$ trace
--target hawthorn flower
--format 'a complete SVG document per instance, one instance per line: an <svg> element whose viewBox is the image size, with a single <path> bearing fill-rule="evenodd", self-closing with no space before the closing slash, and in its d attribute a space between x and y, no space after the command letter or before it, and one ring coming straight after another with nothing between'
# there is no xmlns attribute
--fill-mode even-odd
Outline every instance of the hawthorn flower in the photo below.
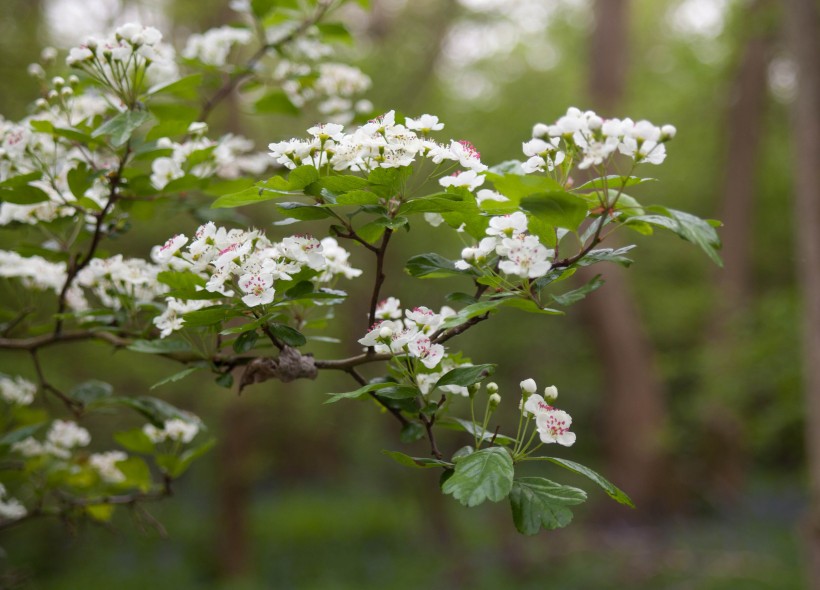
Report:
<svg viewBox="0 0 820 590"><path fill-rule="evenodd" d="M246 295L242 297L243 303L250 307L254 307L258 305L265 305L270 303L274 300L275 291L272 287L273 283L273 276L265 274L244 274L239 279L239 286Z"/></svg>
<svg viewBox="0 0 820 590"><path fill-rule="evenodd" d="M195 422L176 418L164 422L162 429L158 428L152 424L146 424L143 428L143 433L155 444L168 440L181 442L186 444L191 442L199 432L199 425Z"/></svg>
<svg viewBox="0 0 820 590"><path fill-rule="evenodd" d="M576 442L576 434L569 431L572 421L571 417L566 411L554 409L536 414L536 428L540 438L543 443L557 443L564 446L570 446Z"/></svg>
<svg viewBox="0 0 820 590"><path fill-rule="evenodd" d="M407 325L414 325L423 333L431 333L441 324L441 316L423 305L412 309L405 310L406 319Z"/></svg>
<svg viewBox="0 0 820 590"><path fill-rule="evenodd" d="M534 394L537 388L535 381L531 377L520 382L520 387L522 391L528 394Z"/></svg>
<svg viewBox="0 0 820 590"><path fill-rule="evenodd" d="M435 131L441 130L444 128L444 124L439 122L438 117L433 115L425 114L418 117L420 118L415 119L407 117L405 121L405 126L409 129L417 131L420 131L425 134Z"/></svg>
<svg viewBox="0 0 820 590"><path fill-rule="evenodd" d="M500 216L495 216L490 219L489 226L485 233L489 236L512 237L522 234L528 230L528 223L526 215L523 212L517 211L511 214Z"/></svg>
<svg viewBox="0 0 820 590"><path fill-rule="evenodd" d="M80 446L87 446L90 442L91 438L89 432L72 421L55 420L53 423L46 437L47 442L62 449L69 449Z"/></svg>
<svg viewBox="0 0 820 590"><path fill-rule="evenodd" d="M429 369L435 368L444 356L444 346L437 344L433 344L427 336L421 335L410 341L407 345L410 355L421 360L422 364Z"/></svg>
<svg viewBox="0 0 820 590"><path fill-rule="evenodd" d="M468 170L463 172L458 171L452 175L443 177L439 179L439 184L444 187L464 187L471 191L473 191L484 183L485 178L483 175L479 175L475 170Z"/></svg>
<svg viewBox="0 0 820 590"><path fill-rule="evenodd" d="M379 302L376 307L375 316L378 319L387 319L394 320L401 319L402 315L401 304L400 300L394 297L388 297L388 298Z"/></svg>
<svg viewBox="0 0 820 590"><path fill-rule="evenodd" d="M103 453L98 453L92 454L89 458L89 463L98 473L103 481L114 484L123 482L126 479L124 474L117 468L116 464L127 459L127 455L121 451L110 451Z"/></svg>
<svg viewBox="0 0 820 590"><path fill-rule="evenodd" d="M514 238L504 238L497 249L497 253L505 258L499 262L499 269L509 275L514 275L524 278L538 278L547 274L551 267L550 257L552 252L542 245L537 237L528 235L519 235Z"/></svg>
<svg viewBox="0 0 820 590"><path fill-rule="evenodd" d="M11 404L20 405L30 405L34 400L35 394L37 389L35 384L19 376L12 378L4 376L0 376L0 398Z"/></svg>
<svg viewBox="0 0 820 590"><path fill-rule="evenodd" d="M188 239L185 235L179 234L168 239L163 245L152 250L151 255L153 261L158 264L167 264L182 247L187 243Z"/></svg>
<svg viewBox="0 0 820 590"><path fill-rule="evenodd" d="M4 485L0 483L0 517L6 520L16 520L22 518L27 515L27 510L23 504L17 499L9 497L7 499L7 493Z"/></svg>

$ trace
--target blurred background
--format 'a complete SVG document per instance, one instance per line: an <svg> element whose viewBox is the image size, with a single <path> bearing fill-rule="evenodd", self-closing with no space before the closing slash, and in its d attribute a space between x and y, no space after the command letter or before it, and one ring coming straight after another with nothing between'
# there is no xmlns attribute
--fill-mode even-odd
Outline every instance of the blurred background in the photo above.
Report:
<svg viewBox="0 0 820 590"><path fill-rule="evenodd" d="M149 508L168 533L140 529L125 512L108 528L37 522L2 533L2 587L157 589L351 588L786 589L807 587L809 503L803 367L800 269L811 263L796 227L800 202L794 182L801 126L792 117L800 102L797 67L801 21L789 3L765 0L374 0L368 12L352 7L343 16L358 41L345 51L374 81L368 97L379 110L436 114L447 124L442 136L472 140L488 164L518 158L535 122L552 122L570 106L678 127L664 165L641 170L661 181L637 187L638 199L723 220L725 269L718 269L698 250L672 236L621 235L621 243L638 243L633 269L606 269L607 284L566 315L537 322L511 311L452 342L476 362L497 362L501 393L509 396L497 420L511 430L518 382L526 377L560 388L560 407L572 413L579 443L561 453L599 470L634 497L638 510L623 508L567 473L544 474L589 489L591 501L577 509L570 528L523 538L513 530L507 503L467 510L438 492L437 473L408 470L384 457L381 448L424 456L425 447L400 444L394 423L365 401L323 406L324 392L350 389L332 376L284 385L270 382L247 389L241 397L208 381L191 378L156 392L202 416L219 437L219 445L180 481L174 499ZM0 5L0 114L19 119L39 89L25 71L46 44L65 49L87 35L133 19L157 26L179 45L189 34L232 21L227 0L1 0ZM94 377L112 382L121 393L143 394L150 385L175 370L169 363L89 344L47 352L66 384ZM408 257L436 246L456 258L461 245L431 228L416 227L395 243L385 295L400 295L405 305L439 306L456 282L413 282L400 270ZM300 120L251 115L235 101L212 124L253 137L259 146L303 133L320 115L306 112ZM191 229L195 220L140 220L115 250L142 256L172 233ZM364 303L344 306L336 335L353 343L363 328ZM261 207L247 211L248 223L267 228L272 213ZM316 355L342 357L355 346L319 347ZM455 434L442 442L451 452L465 443ZM368 270L372 260L354 250L355 265ZM347 285L354 294L369 288L355 282ZM14 353L5 353L2 365L17 363ZM97 418L96 429L113 430Z"/></svg>

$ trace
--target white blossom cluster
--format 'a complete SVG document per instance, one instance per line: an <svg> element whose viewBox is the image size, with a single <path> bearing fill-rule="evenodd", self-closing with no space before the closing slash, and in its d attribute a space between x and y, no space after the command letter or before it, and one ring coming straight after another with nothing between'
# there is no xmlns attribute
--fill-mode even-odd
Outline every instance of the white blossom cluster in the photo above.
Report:
<svg viewBox="0 0 820 590"><path fill-rule="evenodd" d="M7 497L7 492L5 486L0 482L0 518L7 520L17 520L26 516L27 510L23 504L17 499L11 497Z"/></svg>
<svg viewBox="0 0 820 590"><path fill-rule="evenodd" d="M157 281L157 275L163 268L142 259L132 258L125 258L120 254L106 259L95 258L78 274L76 283L90 290L106 308L117 310L122 308L122 297L126 298L138 305L143 305L153 302L168 291L168 287Z"/></svg>
<svg viewBox="0 0 820 590"><path fill-rule="evenodd" d="M171 150L171 154L153 159L151 181L154 187L161 190L173 180L183 177L186 173L201 178L216 176L226 179L234 179L245 173L256 175L262 174L269 164L269 160L264 153L253 151L254 145L252 141L241 136L228 134L216 141L203 136L207 129L206 123L192 123L188 133L195 136L181 143L175 142L169 138L160 138L157 142L157 147ZM189 160L194 153L204 157L198 157L189 164Z"/></svg>
<svg viewBox="0 0 820 590"><path fill-rule="evenodd" d="M12 450L21 454L26 457L31 457L43 455L51 455L58 458L66 459L70 457L72 448L88 446L91 439L89 432L72 421L55 420L52 424L43 443L31 436L14 444Z"/></svg>
<svg viewBox="0 0 820 590"><path fill-rule="evenodd" d="M557 443L564 446L570 446L576 442L576 434L569 431L573 419L567 412L554 408L551 404L559 396L556 386L550 386L545 388L543 397L535 392L537 388L536 382L532 378L522 381L520 385L523 397L522 401L524 416L534 417L538 434L542 443Z"/></svg>
<svg viewBox="0 0 820 590"><path fill-rule="evenodd" d="M375 316L377 320L364 337L357 341L367 347L373 347L377 353L406 354L413 358L418 358L427 369L438 367L445 355L444 346L432 342L431 337L439 328L445 319L455 314L454 310L445 306L437 313L426 307L418 307L402 311L400 301L391 296L378 304Z"/></svg>
<svg viewBox="0 0 820 590"><path fill-rule="evenodd" d="M180 78L175 58L175 50L171 45L162 43L162 33L154 27L146 27L136 23L127 23L117 28L113 35L105 37L88 36L78 47L71 48L66 60L67 65L80 69L112 88L116 88L119 80L126 78L135 81L141 76L145 76L149 84L165 84Z"/></svg>
<svg viewBox="0 0 820 590"><path fill-rule="evenodd" d="M25 118L18 123L8 121L0 117L0 182L16 177L36 173L41 175L40 179L31 181L27 184L46 193L48 199L32 204L20 204L3 201L0 205L0 227L15 222L31 224L77 214L77 197L71 192L68 182L68 173L81 162L89 162L100 170L110 169L114 164L110 159L97 153L90 155L69 142L60 140L50 133L36 131L31 124L36 121L42 121L58 127L81 121L88 117L105 112L109 107L102 98L89 96L87 100L80 100L78 96L67 100L61 100L59 104L44 104L36 114ZM91 200L100 207L104 205L107 192L106 181L99 177L81 196Z"/></svg>
<svg viewBox="0 0 820 590"><path fill-rule="evenodd" d="M234 45L247 45L251 41L253 36L250 30L243 28L238 28L227 26L211 29L201 34L194 34L189 37L181 54L188 59L196 59L205 64L219 67L225 65L228 56Z"/></svg>
<svg viewBox="0 0 820 590"><path fill-rule="evenodd" d="M356 112L367 113L372 110L372 104L365 100L357 100L357 97L369 89L371 85L371 79L358 68L341 63L327 62L316 64L304 61L284 59L278 63L273 73L273 77L285 93L292 104L298 107L302 107L311 102L317 102L317 110L331 121L337 123L349 123ZM304 39L294 45L304 57L312 60L326 55L330 47L311 40Z"/></svg>
<svg viewBox="0 0 820 590"><path fill-rule="evenodd" d="M128 458L127 454L121 451L110 451L102 453L96 453L91 455L88 460L89 464L99 475L101 479L107 483L117 484L123 482L126 478L122 471L117 467L117 463L124 461Z"/></svg>
<svg viewBox="0 0 820 590"><path fill-rule="evenodd" d="M0 251L0 277L9 278L19 278L24 286L29 289L44 290L51 290L59 294L65 282L67 276L65 263L52 263L39 256L24 257L13 251ZM66 293L66 302L71 309L79 310L87 308L87 304L82 291L77 284L73 284Z"/></svg>
<svg viewBox="0 0 820 590"><path fill-rule="evenodd" d="M9 404L18 405L30 405L34 400L37 389L35 384L19 376L12 378L4 375L0 375L0 397Z"/></svg>
<svg viewBox="0 0 820 590"><path fill-rule="evenodd" d="M483 183L484 177L479 175L488 169L481 161L480 155L468 141L452 141L448 144L439 143L427 137L428 132L444 128L436 116L424 115L418 119L407 118L404 125L396 123L394 110L372 120L349 133L345 133L343 125L330 123L309 128L310 139L295 139L269 144L270 154L280 165L293 169L301 165L311 165L317 168L330 167L337 171L346 170L368 172L378 168L394 168L412 165L417 159L428 159L435 164L451 161L459 164L465 171L439 180L443 186L466 186L474 188Z"/></svg>
<svg viewBox="0 0 820 590"><path fill-rule="evenodd" d="M500 257L498 267L501 272L523 278L533 279L545 276L551 268L554 251L543 246L537 236L527 234L528 220L523 212L518 211L511 214L491 218L486 232L487 236L478 242L476 246L463 249L461 255L462 259L455 263L456 268L463 270L484 266L496 256Z"/></svg>
<svg viewBox="0 0 820 590"><path fill-rule="evenodd" d="M568 156L577 162L578 168L583 169L604 164L614 153L619 152L639 163L661 164L666 156L665 142L673 138L676 133L675 127L667 124L659 127L645 120L635 121L629 118L621 119L603 119L592 111L584 111L571 106L566 114L550 125L539 123L533 127L533 139L523 144L523 152L529 158L523 165L524 172L550 171L564 162Z"/></svg>
<svg viewBox="0 0 820 590"><path fill-rule="evenodd" d="M164 245L153 248L152 259L158 264L167 268L193 271L206 279L205 290L232 298L239 291L242 301L249 307L271 304L276 294L275 281L288 280L305 268L316 271L315 283L329 283L338 276L355 279L362 271L354 268L348 263L349 253L338 245L336 239L328 237L320 241L308 235L289 236L278 242L272 242L259 230L226 229L209 222L198 228L192 241L183 235L173 236ZM210 303L176 300L168 297L166 310L153 321L161 331L161 336L166 337L183 326L182 315Z"/></svg>
<svg viewBox="0 0 820 590"><path fill-rule="evenodd" d="M199 426L197 422L175 418L164 422L162 429L158 428L152 424L146 424L142 429L144 434L155 444L167 441L181 442L186 444L191 442L199 432Z"/></svg>

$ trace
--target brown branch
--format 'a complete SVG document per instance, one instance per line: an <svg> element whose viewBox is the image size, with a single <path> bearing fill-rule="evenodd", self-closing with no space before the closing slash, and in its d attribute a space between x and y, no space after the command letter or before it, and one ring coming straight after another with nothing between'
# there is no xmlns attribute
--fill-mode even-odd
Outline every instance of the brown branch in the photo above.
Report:
<svg viewBox="0 0 820 590"><path fill-rule="evenodd" d="M369 392L369 395L395 417L403 427L407 426L410 422L402 415L401 411L388 405L385 401L377 397L373 392ZM353 377L359 385L363 386L367 385L367 381L355 368L351 367L344 370Z"/></svg>

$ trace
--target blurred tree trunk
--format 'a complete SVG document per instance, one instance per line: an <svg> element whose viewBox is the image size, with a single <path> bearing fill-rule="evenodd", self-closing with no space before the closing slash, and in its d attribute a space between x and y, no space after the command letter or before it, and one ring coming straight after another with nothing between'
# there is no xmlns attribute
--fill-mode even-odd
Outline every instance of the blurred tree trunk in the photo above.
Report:
<svg viewBox="0 0 820 590"><path fill-rule="evenodd" d="M802 297L803 315L803 348L804 382L807 415L805 432L810 490L810 514L807 520L807 537L808 579L812 590L820 589L820 230L820 121L820 9L814 0L789 0L786 4L788 32L792 53L798 69L798 85L792 113L795 196L794 204L797 244L797 275Z"/></svg>
<svg viewBox="0 0 820 590"><path fill-rule="evenodd" d="M724 268L717 274L717 298L709 331L707 348L712 386L715 390L704 409L705 455L713 458L702 477L711 480L710 489L715 491L723 502L734 502L741 490L746 467L742 418L726 401L720 390L738 388L737 377L741 369L737 355L740 335L738 331L750 299L752 266L751 251L755 204L755 184L767 99L767 70L773 42L772 30L767 21L771 0L756 0L748 10L746 40L741 50L734 80L727 100L725 161L721 213L719 217L725 224L722 232Z"/></svg>
<svg viewBox="0 0 820 590"><path fill-rule="evenodd" d="M663 387L656 370L652 346L645 333L640 315L621 267L607 264L601 272L606 283L605 287L583 301L582 310L591 332L602 363L605 388L603 410L604 448L607 454L607 474L623 485L644 513L659 501L658 487L662 458L661 437L666 412ZM595 107L605 117L611 117L623 98L628 66L629 0L595 0L595 25L591 44L589 92ZM590 280L594 274L585 269L577 273L584 280Z"/></svg>

